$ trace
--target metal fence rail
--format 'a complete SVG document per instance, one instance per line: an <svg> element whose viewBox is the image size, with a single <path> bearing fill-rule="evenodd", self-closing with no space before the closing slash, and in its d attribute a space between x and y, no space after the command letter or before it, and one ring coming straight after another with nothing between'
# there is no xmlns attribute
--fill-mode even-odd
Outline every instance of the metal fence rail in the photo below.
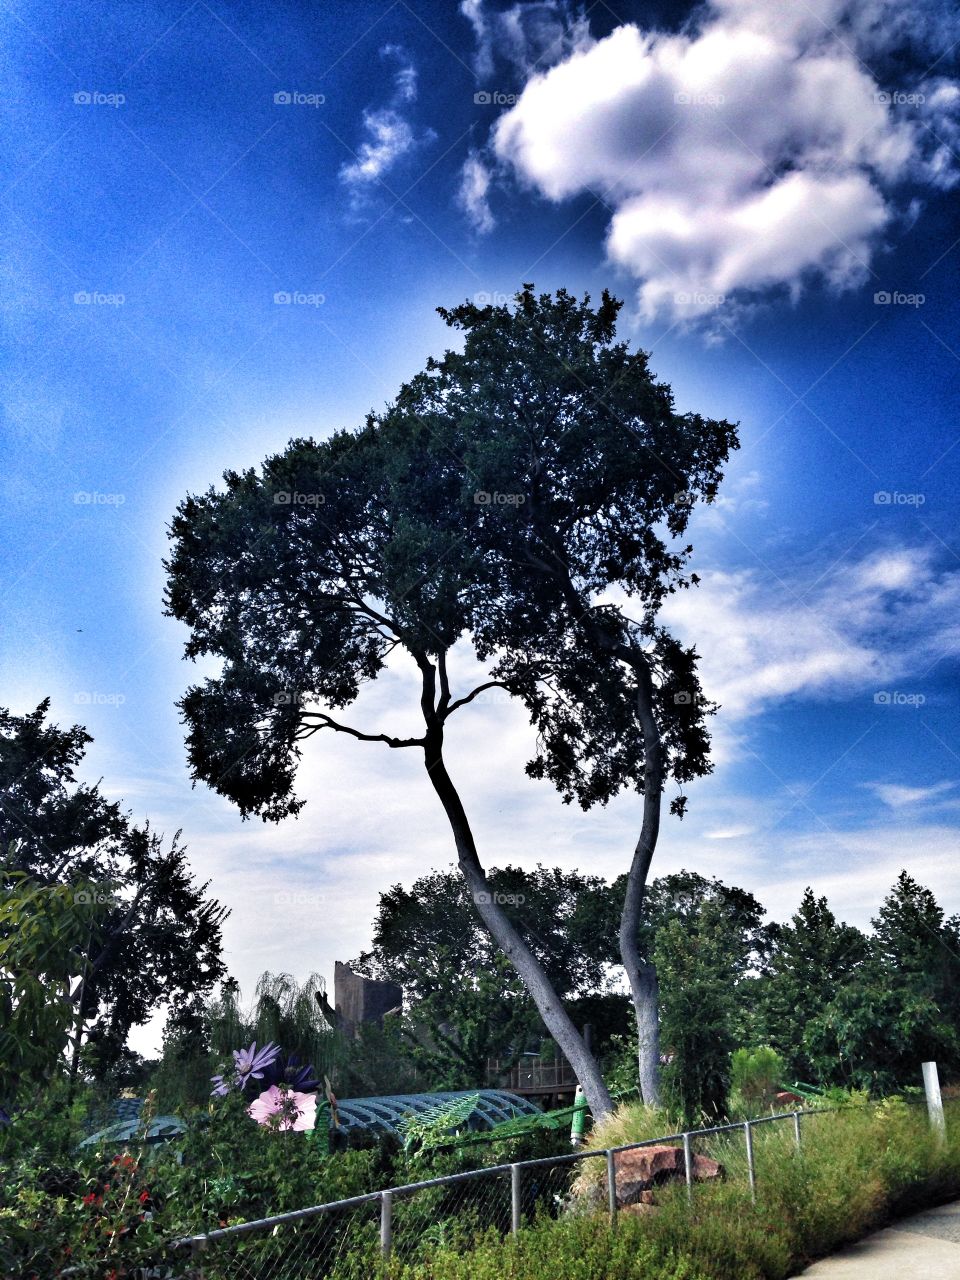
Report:
<svg viewBox="0 0 960 1280"><path fill-rule="evenodd" d="M626 1207L618 1194L617 1162L625 1153L652 1146L681 1145L683 1152L683 1178L690 1198L696 1181L695 1157L711 1138L730 1171L745 1172L752 1197L756 1198L757 1176L755 1132L763 1126L790 1122L793 1142L798 1150L802 1140L801 1117L826 1114L831 1108L790 1112L653 1138L605 1150L592 1150L499 1165L415 1182L220 1229L175 1241L170 1245L170 1259L190 1257L188 1277L207 1280L311 1280L341 1274L349 1259L351 1275L370 1274L378 1259L394 1255L405 1261L443 1244L464 1249L492 1231L503 1238L543 1215L557 1217L568 1203L573 1179L588 1161L603 1161L603 1170L596 1183L597 1208L605 1207L615 1228L619 1212ZM728 1140L743 1132L743 1144L734 1144Z"/></svg>

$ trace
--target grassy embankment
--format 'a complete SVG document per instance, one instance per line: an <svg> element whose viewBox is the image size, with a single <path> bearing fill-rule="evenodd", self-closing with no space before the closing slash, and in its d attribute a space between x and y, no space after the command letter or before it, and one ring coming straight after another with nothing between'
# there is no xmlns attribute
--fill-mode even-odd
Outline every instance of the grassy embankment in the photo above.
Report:
<svg viewBox="0 0 960 1280"><path fill-rule="evenodd" d="M615 1233L602 1212L542 1220L503 1242L492 1238L466 1253L438 1250L429 1260L407 1265L397 1258L381 1273L393 1280L778 1280L798 1273L809 1261L858 1238L903 1213L960 1196L960 1103L947 1104L947 1145L936 1146L923 1108L893 1100L875 1107L854 1107L805 1119L803 1148L797 1153L790 1123L763 1126L755 1132L757 1199L753 1203L748 1188L742 1134L714 1138L703 1150L723 1161L729 1175L723 1183L698 1185L690 1205L683 1185L658 1191L658 1210L642 1216L622 1211ZM663 1133L663 1119L635 1106L622 1109L592 1136L591 1144L603 1148ZM578 1186L582 1192L603 1175L602 1160L585 1162Z"/></svg>

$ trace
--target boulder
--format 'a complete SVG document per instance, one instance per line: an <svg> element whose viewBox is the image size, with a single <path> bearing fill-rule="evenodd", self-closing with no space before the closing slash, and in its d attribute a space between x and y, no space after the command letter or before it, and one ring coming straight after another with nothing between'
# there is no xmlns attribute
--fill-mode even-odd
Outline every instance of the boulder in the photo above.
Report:
<svg viewBox="0 0 960 1280"><path fill-rule="evenodd" d="M653 1203L652 1189L667 1182L686 1179L683 1148L659 1145L639 1148L618 1153L616 1157L616 1178L617 1200L619 1206ZM693 1179L698 1182L724 1177L724 1171L719 1162L703 1155L693 1154Z"/></svg>
<svg viewBox="0 0 960 1280"><path fill-rule="evenodd" d="M781 1091L776 1094L775 1101L778 1110L792 1110L802 1108L805 1104L805 1099L801 1096L790 1091Z"/></svg>
<svg viewBox="0 0 960 1280"><path fill-rule="evenodd" d="M640 1199L636 1202L622 1206L620 1211L638 1216L642 1216L656 1213L658 1209L653 1191L644 1191L640 1193Z"/></svg>

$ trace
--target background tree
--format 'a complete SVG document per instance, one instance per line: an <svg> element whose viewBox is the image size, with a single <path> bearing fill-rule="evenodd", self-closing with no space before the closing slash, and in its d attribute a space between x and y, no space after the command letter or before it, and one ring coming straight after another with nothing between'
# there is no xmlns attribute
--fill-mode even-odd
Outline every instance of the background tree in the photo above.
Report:
<svg viewBox="0 0 960 1280"><path fill-rule="evenodd" d="M903 871L873 921L874 933L869 939L866 957L854 974L804 1030L804 1046L821 1078L882 1092L917 1081L920 1062L935 1059L950 1073L960 1069L960 919L947 919L932 893Z"/></svg>
<svg viewBox="0 0 960 1280"><path fill-rule="evenodd" d="M730 958L726 961L735 982L740 982L763 965L769 952L772 926L763 923L766 910L756 897L747 890L726 884L716 877L706 877L699 873L684 870L653 879L647 889L645 918L641 935L641 946L648 952L654 949L659 929L672 921L691 933L702 932L705 907L715 907L717 917L722 921ZM613 887L619 893L622 881L618 880Z"/></svg>
<svg viewBox="0 0 960 1280"><path fill-rule="evenodd" d="M620 302L605 293L596 309L561 290L551 297L525 284L513 307L464 305L438 311L464 338L462 351L448 351L402 389L394 406L378 420L395 428L401 423L414 439L426 429L461 465L465 498L474 497L476 517L470 536L489 576L472 626L481 658L499 654L493 674L524 699L539 733L538 750L527 769L532 776L550 778L567 801L602 804L625 785L643 793L643 821L625 886L619 946L637 1012L641 1088L646 1101L658 1101L657 979L651 956L640 949L645 889L659 831L662 795L669 777L681 784L710 771L705 720L714 708L701 695L695 650L682 647L656 620L665 596L698 580L686 570L691 548L680 543L696 500L713 500L729 453L738 444L734 425L675 411L671 389L651 376L647 355L614 340ZM685 798L678 794L671 806L682 816Z"/></svg>
<svg viewBox="0 0 960 1280"><path fill-rule="evenodd" d="M399 981L405 992L404 1028L414 1055L429 1078L446 1087L478 1087L485 1083L488 1059L495 1058L510 1066L525 1052L536 1051L547 1030L521 982L509 968L476 913L461 876L453 869L419 878L408 890L397 884L380 896L371 949L352 965L370 976ZM594 1049L602 1053L612 1032L626 1030L622 998L612 993L609 969L618 959L616 947L617 895L602 878L540 866L529 872L510 866L487 873L491 890L548 975L553 988L580 1025L591 1023Z"/></svg>
<svg viewBox="0 0 960 1280"><path fill-rule="evenodd" d="M78 974L82 972L91 951L101 944L104 910L98 885L84 880L73 886L40 884L23 873L6 870L0 888L0 1111L11 1107L21 1086L31 1090L47 1082L61 1064L78 1016L72 992Z"/></svg>
<svg viewBox="0 0 960 1280"><path fill-rule="evenodd" d="M492 868L487 874L491 890L545 968L557 992L565 1000L604 989L609 983L608 967L616 961L617 891L600 877L538 865L530 871L517 867ZM438 967L428 956L442 948L457 968L457 976L473 967L487 964L496 949L478 917L461 878L453 868L418 878L408 890L398 884L380 895L370 951L361 958L365 973L398 982L413 1001L432 991Z"/></svg>
<svg viewBox="0 0 960 1280"><path fill-rule="evenodd" d="M868 953L868 940L861 931L837 920L824 897L817 898L807 886L798 909L788 924L769 926L770 949L763 976L757 981L754 1001L753 1042L767 1043L783 1056L786 1075L794 1081L806 1081L817 1075L817 1069L805 1046L806 1028L836 996L838 991L853 980Z"/></svg>
<svg viewBox="0 0 960 1280"><path fill-rule="evenodd" d="M653 880L649 888L643 947L656 961L661 997L661 1040L668 1058L664 1081L671 1101L691 1125L703 1117L715 1117L723 1112L729 1090L731 1054L738 1044L744 990L749 984L749 975L763 959L767 945L767 932L762 923L764 908L750 892L692 872L685 871Z"/></svg>
<svg viewBox="0 0 960 1280"><path fill-rule="evenodd" d="M486 1059L537 1050L545 1029L521 986L499 971L496 949L477 920L459 877L450 870L419 878L408 890L398 885L381 894L371 950L354 964L370 975L401 981L406 995L405 1026L413 1040L429 1046L419 1057L429 1077L471 1088L483 1084ZM675 1105L693 1117L714 1112L724 1102L732 1049L742 1040L745 1007L754 1003L753 976L763 963L769 944L763 906L747 891L687 870L651 881L641 947L660 959L663 1044L673 1058L667 1069L668 1090ZM541 866L530 872L510 867L489 872L490 883L523 936L537 952L556 989L580 1024L591 1023L595 1050L606 1061L615 1038L630 1032L626 998L613 990L618 967L617 924L623 883ZM636 1083L636 1056L632 1073L617 1072L624 1082ZM443 1028L443 1036L431 1045L430 1026Z"/></svg>
<svg viewBox="0 0 960 1280"><path fill-rule="evenodd" d="M0 708L0 840L8 852L2 883L10 887L19 873L44 888L97 893L98 929L74 975L71 999L77 1015L72 1060L76 1070L84 1030L103 1070L122 1056L130 1027L145 1022L159 1004L187 1002L194 996L207 994L222 974L221 925L227 912L193 878L177 833L167 847L148 826L135 826L117 804L106 800L98 788L78 782L74 773L92 739L80 725L64 729L47 722L49 700L22 718Z"/></svg>

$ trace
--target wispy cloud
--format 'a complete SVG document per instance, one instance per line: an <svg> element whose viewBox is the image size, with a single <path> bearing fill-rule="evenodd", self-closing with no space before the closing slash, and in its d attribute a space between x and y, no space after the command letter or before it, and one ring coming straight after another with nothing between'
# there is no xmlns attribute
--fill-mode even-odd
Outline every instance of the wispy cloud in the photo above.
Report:
<svg viewBox="0 0 960 1280"><path fill-rule="evenodd" d="M588 23L583 15L575 12L565 0L523 0L500 10L486 0L462 0L460 11L473 28L476 43L474 66L478 79L490 76L499 64L525 76L537 71L542 71L569 56L574 50L586 47L590 42Z"/></svg>
<svg viewBox="0 0 960 1280"><path fill-rule="evenodd" d="M495 227L495 221L488 198L491 181L491 171L479 154L472 149L462 168L460 184L457 195L457 203L464 212L475 231L482 234L490 232Z"/></svg>
<svg viewBox="0 0 960 1280"><path fill-rule="evenodd" d="M417 100L418 81L416 68L400 45L390 44L381 47L380 56L384 61L396 63L389 102L382 107L365 109L362 120L367 137L359 146L354 160L343 165L340 170L340 176L350 189L355 199L362 199L364 194L381 183L385 176L405 156L434 139L436 135L431 129L419 130L402 110Z"/></svg>
<svg viewBox="0 0 960 1280"><path fill-rule="evenodd" d="M867 785L888 808L896 810L921 806L928 807L942 803L943 799L948 797L953 801L957 783L950 781L946 781L927 786L911 786L899 784L872 782Z"/></svg>
<svg viewBox="0 0 960 1280"><path fill-rule="evenodd" d="M889 681L905 681L904 695L917 692L926 673L940 658L960 653L960 630L955 622L960 605L960 572L936 569L930 553L916 548L894 546L822 571L713 570L702 573L700 587L670 598L664 610L664 619L701 652L705 693L723 705L725 721L747 719L788 698L835 698L859 693L868 698L887 692Z"/></svg>

